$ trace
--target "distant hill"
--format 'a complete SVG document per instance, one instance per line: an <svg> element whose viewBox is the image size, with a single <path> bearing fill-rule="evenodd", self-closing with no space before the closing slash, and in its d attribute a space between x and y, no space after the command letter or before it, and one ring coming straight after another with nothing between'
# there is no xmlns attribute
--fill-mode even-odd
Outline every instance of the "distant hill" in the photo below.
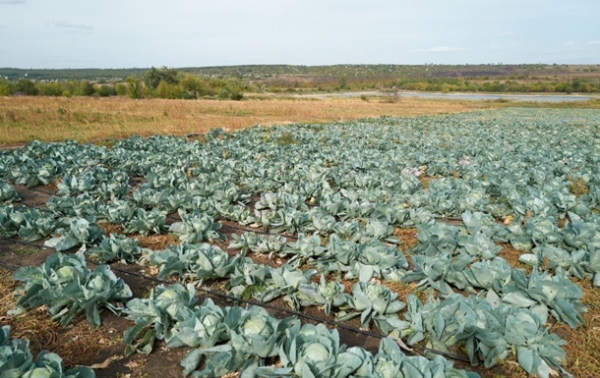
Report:
<svg viewBox="0 0 600 378"><path fill-rule="evenodd" d="M319 66L285 65L255 65L175 68L179 71L191 73L198 75L232 77L254 79L261 79L279 77L345 77L351 80L357 78L373 79L378 78L428 79L435 78L530 78L548 78L552 76L587 77L600 77L600 65L545 65L541 64L527 65L514 65L486 64L484 65L341 65ZM99 82L106 81L120 81L129 76L140 77L148 68L100 69L32 69L0 68L0 78L6 78L11 81L26 78L34 80L87 80Z"/></svg>

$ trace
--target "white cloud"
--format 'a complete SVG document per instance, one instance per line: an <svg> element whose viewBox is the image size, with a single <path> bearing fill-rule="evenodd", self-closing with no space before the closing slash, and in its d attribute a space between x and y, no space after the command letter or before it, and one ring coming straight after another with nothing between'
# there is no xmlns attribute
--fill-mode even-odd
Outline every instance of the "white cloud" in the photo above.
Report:
<svg viewBox="0 0 600 378"><path fill-rule="evenodd" d="M90 31L94 29L95 28L91 25L78 23L74 23L69 21L61 20L63 21L54 22L50 23L53 25L60 28L71 29L75 29L85 31Z"/></svg>
<svg viewBox="0 0 600 378"><path fill-rule="evenodd" d="M421 53L429 53L427 52L434 53L447 53L465 51L465 49L460 47L439 46L435 47L434 47L427 49L423 49L415 50L412 52Z"/></svg>
<svg viewBox="0 0 600 378"><path fill-rule="evenodd" d="M584 43L587 45L600 45L600 41L590 41L588 42Z"/></svg>

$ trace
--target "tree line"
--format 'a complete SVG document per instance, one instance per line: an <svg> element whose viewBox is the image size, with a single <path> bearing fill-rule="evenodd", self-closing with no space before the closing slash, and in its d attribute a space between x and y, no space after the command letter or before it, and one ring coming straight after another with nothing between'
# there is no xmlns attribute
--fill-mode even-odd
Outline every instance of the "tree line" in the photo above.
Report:
<svg viewBox="0 0 600 378"><path fill-rule="evenodd" d="M246 92L287 92L292 93L308 91L387 90L394 88L401 90L448 92L471 92L600 93L600 73L595 77L596 67L591 66L582 69L587 76L581 77L564 75L532 76L525 74L527 70L538 73L550 70L561 71L571 68L567 66L461 66L457 73L488 74L492 76L458 77L451 73L446 66L426 66L434 72L425 71L423 67L403 66L350 66L308 67L313 70L321 69L324 74L316 76L304 75L309 68L301 66L275 66L267 71L264 66L232 67L226 69L222 67L203 69L203 73L190 72L191 68L179 69L165 67L159 68L154 67L124 79L98 80L43 80L27 77L23 77L13 80L0 78L0 96L19 95L68 96L127 96L131 98L152 98L185 99L210 98L241 100ZM260 72L276 72L278 70L287 74L256 76ZM423 77L424 71L435 77ZM495 76L503 72L511 76ZM353 75L346 74L349 69L354 71ZM406 74L398 74L401 68ZM290 69L298 74L289 74ZM384 68L390 68L386 74Z"/></svg>
<svg viewBox="0 0 600 378"><path fill-rule="evenodd" d="M33 96L61 96L65 97L78 96L93 96L97 97L126 96L134 99L149 98L184 99L211 98L241 100L248 87L241 79L229 77L224 78L218 77L203 77L179 71L175 69L166 67L158 68L153 67L144 73L140 77L130 76L123 81L110 83L95 82L87 80L38 80L27 78L22 78L13 81L5 79L0 79L0 96L22 95Z"/></svg>

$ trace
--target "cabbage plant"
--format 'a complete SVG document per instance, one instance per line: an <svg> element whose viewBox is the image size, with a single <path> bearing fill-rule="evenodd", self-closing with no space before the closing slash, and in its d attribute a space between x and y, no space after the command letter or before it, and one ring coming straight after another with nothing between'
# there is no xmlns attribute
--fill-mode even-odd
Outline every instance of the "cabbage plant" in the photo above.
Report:
<svg viewBox="0 0 600 378"><path fill-rule="evenodd" d="M336 319L344 321L359 316L363 327L370 328L370 322L373 320L381 332L387 335L395 328L399 327L403 324L398 314L406 305L397 299L397 294L393 292L385 286L375 283L358 282L352 286L352 294L345 294L346 298L345 303L340 309L344 310L336 314Z"/></svg>
<svg viewBox="0 0 600 378"><path fill-rule="evenodd" d="M322 324L315 325L305 324L301 328L300 324L295 324L285 331L285 337L279 352L279 357L283 367L272 369L263 369L259 372L271 371L273 376L287 376L312 377L335 378L350 377L372 357L360 348L355 347L346 349L344 345L340 345L338 330L329 330Z"/></svg>
<svg viewBox="0 0 600 378"><path fill-rule="evenodd" d="M138 246L138 243L136 239L128 238L123 235L110 233L109 237L103 236L101 241L97 246L90 248L85 251L85 254L96 258L99 262L104 263L118 261L125 263L131 263L136 261L142 253L142 248Z"/></svg>
<svg viewBox="0 0 600 378"><path fill-rule="evenodd" d="M19 207L15 208L11 205L4 204L0 204L0 235L7 237L13 236L18 234L23 241L30 242L36 241L44 238L48 236L55 230L57 223L53 215L47 212L42 212L36 208Z"/></svg>
<svg viewBox="0 0 600 378"><path fill-rule="evenodd" d="M225 318L228 314L227 310L215 305L212 299L208 298L199 306L194 307L193 312L188 314L186 318L180 317L170 330L165 337L167 347L171 348L184 346L193 347L201 346L206 348L211 347L220 342L225 341L231 338L225 323Z"/></svg>
<svg viewBox="0 0 600 378"><path fill-rule="evenodd" d="M161 266L157 278L164 279L172 275L177 274L181 281L185 281L190 280L201 283L203 280L227 277L229 274L240 261L240 257L229 257L227 253L222 250L218 247L206 243L198 244L189 244L184 242L176 246L170 246L166 249L152 254L149 254L147 258L150 264Z"/></svg>
<svg viewBox="0 0 600 378"><path fill-rule="evenodd" d="M242 377L248 377L255 376L255 371L265 364L265 359L277 356L287 329L299 324L298 320L294 318L279 320L268 314L264 308L254 306L246 310L236 306L226 309L227 314L223 323L227 330L229 339L227 343L210 348L194 349L180 362L184 368L183 373L185 377L193 371L192 377L206 377L221 376L233 371L240 370ZM204 356L206 356L206 365L202 371L194 371L200 364Z"/></svg>
<svg viewBox="0 0 600 378"><path fill-rule="evenodd" d="M313 282L305 283L298 285L297 291L291 293L283 298L290 307L299 311L301 307L314 306L322 307L325 314L329 315L333 307L339 307L348 302L344 292L344 286L340 283L335 281L327 282L324 275L321 275L319 284Z"/></svg>
<svg viewBox="0 0 600 378"><path fill-rule="evenodd" d="M138 208L136 213L132 217L129 222L125 224L124 233L129 234L139 233L144 236L148 236L151 233L159 234L163 230L166 218L162 213L155 209L151 211L147 211L142 208Z"/></svg>
<svg viewBox="0 0 600 378"><path fill-rule="evenodd" d="M58 216L86 217L94 217L98 213L98 209L101 203L87 193L83 193L73 197L69 196L52 196L46 206Z"/></svg>
<svg viewBox="0 0 600 378"><path fill-rule="evenodd" d="M68 228L59 228L56 232L61 235L45 241L44 246L55 249L58 251L68 250L80 245L87 246L94 245L100 241L104 232L96 223L83 218L76 218L70 222Z"/></svg>
<svg viewBox="0 0 600 378"><path fill-rule="evenodd" d="M503 303L495 293L491 292L484 298L472 296L466 298L457 294L451 296L442 301L438 300L429 300L423 304L411 294L408 298L409 306L405 316L408 321L394 331L392 335L408 337L408 344L414 344L426 338L428 347L444 351L450 346L459 345L465 348L472 364L482 363L486 367L491 367L506 359L510 353L515 353L519 363L528 373L547 378L551 368L565 375L569 375L561 366L566 360L565 352L560 347L566 343L556 335L549 333L545 324L547 320L547 313L543 307L526 310L514 305Z"/></svg>
<svg viewBox="0 0 600 378"><path fill-rule="evenodd" d="M126 194L129 189L129 177L125 172L121 171L109 170L103 167L92 167L78 172L74 172L69 175L65 175L58 183L58 194L70 196L84 193L88 193L95 197L103 199L119 198Z"/></svg>
<svg viewBox="0 0 600 378"><path fill-rule="evenodd" d="M132 293L128 285L121 279L116 277L108 265L100 265L93 271L87 268L83 255L67 255L58 253L48 257L40 267L20 267L14 274L14 280L25 282L15 292L17 307L13 312L18 313L37 308L43 305L47 306L47 310L53 319L58 319L63 327L68 325L78 314L85 313L87 320L95 327L99 327L101 323L99 311L100 306L105 307L118 316L123 308L122 302L131 297Z"/></svg>
<svg viewBox="0 0 600 378"><path fill-rule="evenodd" d="M189 243L197 243L205 241L222 241L227 240L225 236L217 232L221 227L221 224L213 222L213 218L197 210L190 214L180 210L179 215L182 220L183 221L174 223L169 227L169 231L179 236L180 240Z"/></svg>
<svg viewBox="0 0 600 378"><path fill-rule="evenodd" d="M136 209L135 205L125 200L121 199L116 199L98 207L97 218L105 220L110 223L117 224L124 224L130 221L133 216L134 216Z"/></svg>
<svg viewBox="0 0 600 378"><path fill-rule="evenodd" d="M11 202L20 201L21 197L18 193L14 188L14 187L2 179L0 179L0 202Z"/></svg>
<svg viewBox="0 0 600 378"><path fill-rule="evenodd" d="M190 284L186 288L178 284L174 284L167 287L160 285L151 290L149 297L144 299L134 298L128 302L123 312L127 315L127 319L132 320L136 324L125 332L124 337L126 344L125 355L129 355L135 352L151 354L155 340L163 340L168 336L171 329L177 322L192 318L194 312L193 307L196 301L194 288Z"/></svg>
<svg viewBox="0 0 600 378"><path fill-rule="evenodd" d="M388 338L383 338L380 343L378 353L372 357L372 362L368 365L366 369L361 369L352 376L357 377L389 378L402 377L442 377L465 378L476 378L480 376L476 373L457 369L452 366L452 363L446 360L441 356L430 359L420 356L408 356L403 353L395 340Z"/></svg>
<svg viewBox="0 0 600 378"><path fill-rule="evenodd" d="M35 360L29 348L29 340L23 339L10 339L10 326L3 326L0 330L0 377L42 378L94 378L95 374L93 370L87 367L77 367L66 371L62 360L57 354L44 351L40 352Z"/></svg>

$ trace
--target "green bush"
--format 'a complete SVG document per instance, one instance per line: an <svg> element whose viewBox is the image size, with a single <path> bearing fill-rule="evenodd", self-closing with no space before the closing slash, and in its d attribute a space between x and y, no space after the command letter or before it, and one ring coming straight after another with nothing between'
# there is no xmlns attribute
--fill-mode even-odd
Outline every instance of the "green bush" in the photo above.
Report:
<svg viewBox="0 0 600 378"><path fill-rule="evenodd" d="M131 77L127 77L126 81L127 85L127 94L130 98L135 99L139 99L143 97L143 86L141 80L138 78Z"/></svg>
<svg viewBox="0 0 600 378"><path fill-rule="evenodd" d="M21 79L16 82L15 87L15 92L19 92L24 94L27 95L34 96L39 94L39 90L33 81L32 81L28 79Z"/></svg>
<svg viewBox="0 0 600 378"><path fill-rule="evenodd" d="M183 98L182 90L181 92L179 85L166 82L167 81L161 81L157 87L155 93L157 97L169 99L174 99Z"/></svg>
<svg viewBox="0 0 600 378"><path fill-rule="evenodd" d="M120 83L115 85L115 91L116 95L121 96L126 96L127 94L127 85L125 84Z"/></svg>
<svg viewBox="0 0 600 378"><path fill-rule="evenodd" d="M6 82L0 82L0 96L10 96L12 93L12 89L10 83Z"/></svg>
<svg viewBox="0 0 600 378"><path fill-rule="evenodd" d="M96 90L99 96L102 97L107 97L115 95L115 90L113 86L109 85L100 85Z"/></svg>

